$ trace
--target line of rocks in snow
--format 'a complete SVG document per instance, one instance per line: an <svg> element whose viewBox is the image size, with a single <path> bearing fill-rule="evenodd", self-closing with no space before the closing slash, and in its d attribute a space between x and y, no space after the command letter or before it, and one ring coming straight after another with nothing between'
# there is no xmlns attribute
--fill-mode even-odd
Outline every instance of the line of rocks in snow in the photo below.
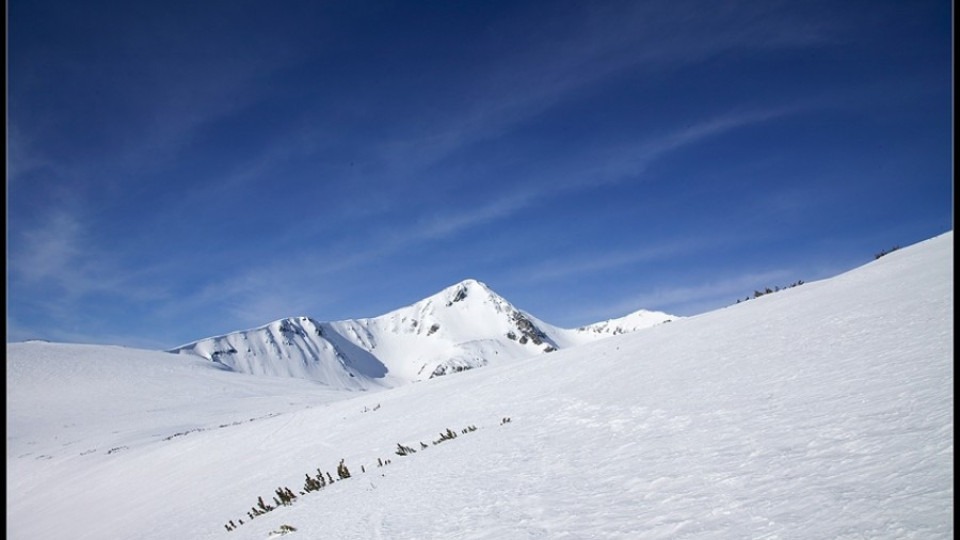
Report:
<svg viewBox="0 0 960 540"><path fill-rule="evenodd" d="M337 469L338 480L334 480L333 476L328 472L324 473L320 468L315 469L317 473L314 477L309 473L305 473L305 484L299 492L299 496L303 496L310 492L319 491L337 481L342 481L352 477L344 459L341 459ZM281 506L289 506L299 497L288 487L281 486L276 488L272 506L264 501L262 496L258 497L257 502L247 513L248 522ZM459 434L448 427L431 445L435 445L457 438ZM397 443L397 449L394 453L399 456L407 456L418 452L412 447ZM244 524L244 520L240 518L236 523L230 519L224 526L227 531L231 531ZM479 429L474 425L470 425L460 430L461 435L470 433ZM392 460L377 458L377 467L380 468L390 464ZM500 422L501 426L511 421L510 417L503 417ZM430 448L425 442L420 441L420 450ZM365 466L361 465L361 474L366 472Z"/></svg>

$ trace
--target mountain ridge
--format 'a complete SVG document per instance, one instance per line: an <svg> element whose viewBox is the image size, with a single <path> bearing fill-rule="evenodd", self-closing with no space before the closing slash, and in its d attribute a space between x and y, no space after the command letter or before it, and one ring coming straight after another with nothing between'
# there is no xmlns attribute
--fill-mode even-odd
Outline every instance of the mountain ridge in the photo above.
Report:
<svg viewBox="0 0 960 540"><path fill-rule="evenodd" d="M556 327L516 307L481 281L469 277L419 301L375 317L325 322L304 316L282 318L258 327L205 338L167 350L172 353L193 354L243 373L308 379L341 389L364 390L376 387L391 387L497 363L525 358L591 342L611 336L641 330L679 317L660 312L639 310L625 316L571 329Z"/></svg>

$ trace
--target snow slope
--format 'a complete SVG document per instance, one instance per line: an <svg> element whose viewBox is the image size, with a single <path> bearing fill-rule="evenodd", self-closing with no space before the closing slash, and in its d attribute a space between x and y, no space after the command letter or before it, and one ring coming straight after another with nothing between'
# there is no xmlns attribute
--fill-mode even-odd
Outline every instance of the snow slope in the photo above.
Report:
<svg viewBox="0 0 960 540"><path fill-rule="evenodd" d="M205 339L175 348L172 352L195 354L244 373L292 377L313 380L341 389L364 389L390 387L495 363L506 362L597 340L612 335L644 329L677 317L663 313L643 310L615 319L577 329L563 329L548 324L518 309L481 282L468 279L414 304L374 318L322 323L303 316L278 320L258 328Z"/></svg>
<svg viewBox="0 0 960 540"><path fill-rule="evenodd" d="M262 539L280 536L284 524L296 529L288 538L948 538L953 537L953 236L951 232L887 255L851 272L668 324L498 366L373 393L337 392L311 381L240 374L191 357L125 349L32 343L8 345L7 534L17 539ZM284 485L298 493L317 468L333 474L341 458L353 475L251 520L246 513L262 496L269 505L275 489ZM172 438L148 436L193 428L203 428ZM418 451L405 457L394 454L398 442ZM434 444L448 427L459 437ZM289 384L291 399L277 390Z"/></svg>

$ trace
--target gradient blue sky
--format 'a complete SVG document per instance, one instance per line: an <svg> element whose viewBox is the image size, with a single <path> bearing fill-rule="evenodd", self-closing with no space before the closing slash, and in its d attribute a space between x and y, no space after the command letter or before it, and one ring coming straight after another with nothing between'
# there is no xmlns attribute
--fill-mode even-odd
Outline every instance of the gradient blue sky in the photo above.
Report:
<svg viewBox="0 0 960 540"><path fill-rule="evenodd" d="M732 304L759 288L822 279L871 261L877 251L926 239L953 228L951 1L934 1L394 2L244 1L84 2L13 0L8 4L7 340L40 339L163 348L300 314L324 321L375 316L421 299L465 278L480 279L517 306L553 324L569 328L647 308L687 316Z"/></svg>

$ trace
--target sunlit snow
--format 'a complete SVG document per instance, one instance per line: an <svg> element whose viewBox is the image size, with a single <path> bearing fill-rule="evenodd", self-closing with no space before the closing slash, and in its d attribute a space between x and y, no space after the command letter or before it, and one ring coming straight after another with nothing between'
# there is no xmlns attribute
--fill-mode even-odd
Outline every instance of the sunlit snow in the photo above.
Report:
<svg viewBox="0 0 960 540"><path fill-rule="evenodd" d="M389 388L450 373L507 362L590 342L617 334L644 329L679 317L660 312L641 310L622 317L575 329L558 328L518 309L481 282L468 279L414 304L374 318L328 322L319 322L304 316L278 320L258 328L205 339L175 348L173 352L198 355L244 373L310 379L338 389Z"/></svg>
<svg viewBox="0 0 960 540"><path fill-rule="evenodd" d="M899 250L840 276L788 289L702 315L468 371L401 385L346 389L304 378L245 374L199 356L110 347L28 342L7 345L7 537L21 539L262 539L282 535L292 540L323 538L711 538L953 538L953 243L952 232ZM334 474L342 458L353 476L300 496L306 475L320 469ZM247 513L260 497L270 503L277 487L290 487L298 499L250 520ZM418 451L405 457L395 454L398 443ZM447 428L459 436L433 445ZM435 333L455 329L451 319Z"/></svg>

